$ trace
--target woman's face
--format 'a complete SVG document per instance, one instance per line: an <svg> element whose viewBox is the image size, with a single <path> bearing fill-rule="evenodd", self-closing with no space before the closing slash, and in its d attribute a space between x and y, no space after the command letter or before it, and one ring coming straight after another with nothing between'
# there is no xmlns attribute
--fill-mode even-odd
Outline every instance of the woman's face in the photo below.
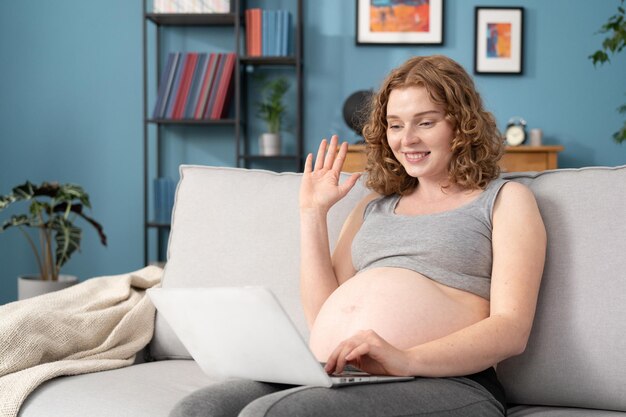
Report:
<svg viewBox="0 0 626 417"><path fill-rule="evenodd" d="M402 164L409 176L421 178L419 180L430 179L439 182L448 178L448 169L451 156L451 143L454 136L454 132L450 123L445 117L444 109L431 101L428 91L423 87L408 87L391 91L387 106L387 139L390 147L398 161Z"/></svg>

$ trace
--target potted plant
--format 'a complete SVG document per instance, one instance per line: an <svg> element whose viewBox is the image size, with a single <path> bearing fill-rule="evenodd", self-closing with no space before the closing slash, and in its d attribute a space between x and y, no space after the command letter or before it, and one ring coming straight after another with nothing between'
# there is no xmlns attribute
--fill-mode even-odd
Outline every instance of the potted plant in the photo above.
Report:
<svg viewBox="0 0 626 417"><path fill-rule="evenodd" d="M266 123L267 131L261 135L259 140L260 154L267 156L279 155L281 147L280 131L282 119L286 108L282 101L285 94L289 87L289 83L285 77L279 77L269 80L261 77L262 84L262 100L257 103L257 115Z"/></svg>
<svg viewBox="0 0 626 417"><path fill-rule="evenodd" d="M18 282L19 299L25 298L69 286L75 282L76 278L69 278L60 274L61 268L80 247L82 232L81 228L73 224L77 218L81 218L96 229L102 244L106 246L107 240L101 225L83 212L85 208L91 208L88 194L79 185L44 182L40 185L35 185L28 181L12 189L11 193L0 197L0 212L14 203L29 202L28 210L20 214L14 214L0 227L0 233L15 227L20 230L34 253L38 265L39 275L34 277L19 277ZM38 239L33 237L26 228L38 231ZM37 285L37 281L45 285Z"/></svg>

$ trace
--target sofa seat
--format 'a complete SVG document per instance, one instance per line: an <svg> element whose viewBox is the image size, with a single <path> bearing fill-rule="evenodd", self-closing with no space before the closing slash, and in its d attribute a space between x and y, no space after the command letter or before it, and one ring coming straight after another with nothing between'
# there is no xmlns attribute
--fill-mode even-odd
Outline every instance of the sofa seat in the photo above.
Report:
<svg viewBox="0 0 626 417"><path fill-rule="evenodd" d="M190 393L212 382L201 370L194 360L167 360L156 362L149 362L115 370L75 376L56 378L41 385L27 398L20 411L19 417L45 416L52 417L123 417L127 416L140 417L166 417L177 402Z"/></svg>
<svg viewBox="0 0 626 417"><path fill-rule="evenodd" d="M515 406L508 409L508 417L591 417L613 417L624 416L624 412L615 411L599 410L580 408L554 407L540 406L530 406L523 405L519 406Z"/></svg>

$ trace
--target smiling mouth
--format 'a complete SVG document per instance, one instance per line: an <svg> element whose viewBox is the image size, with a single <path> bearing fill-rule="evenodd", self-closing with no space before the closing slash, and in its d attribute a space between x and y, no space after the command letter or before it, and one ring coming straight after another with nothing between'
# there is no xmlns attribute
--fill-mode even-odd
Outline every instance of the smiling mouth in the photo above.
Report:
<svg viewBox="0 0 626 417"><path fill-rule="evenodd" d="M429 152L420 152L404 153L405 157L408 162L418 162L426 158L431 152L427 151Z"/></svg>

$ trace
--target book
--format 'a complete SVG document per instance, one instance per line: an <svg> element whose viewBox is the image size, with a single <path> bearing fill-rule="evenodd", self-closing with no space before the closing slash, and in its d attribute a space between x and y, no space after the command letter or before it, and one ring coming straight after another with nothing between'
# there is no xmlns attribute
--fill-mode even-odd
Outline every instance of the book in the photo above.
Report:
<svg viewBox="0 0 626 417"><path fill-rule="evenodd" d="M201 89L196 105L194 115L194 119L201 119L205 109L215 71L215 64L217 59L217 55L215 53L211 53L208 59L208 61L203 78Z"/></svg>
<svg viewBox="0 0 626 417"><path fill-rule="evenodd" d="M153 7L154 13L229 13L231 9L230 0L154 0Z"/></svg>
<svg viewBox="0 0 626 417"><path fill-rule="evenodd" d="M291 14L288 10L284 10L281 17L282 23L280 35L281 37L280 47L281 45L280 54L282 56L289 56L289 52L291 33Z"/></svg>
<svg viewBox="0 0 626 417"><path fill-rule="evenodd" d="M212 111L216 98L221 75L225 61L225 54L220 53L217 55L217 59L214 76L212 82L204 112L203 113L203 119L210 119Z"/></svg>
<svg viewBox="0 0 626 417"><path fill-rule="evenodd" d="M181 81L178 93L172 118L177 120L182 118L186 101L188 96L193 74L197 61L198 53L193 52L187 54L187 58L182 80Z"/></svg>
<svg viewBox="0 0 626 417"><path fill-rule="evenodd" d="M179 88L180 82L187 57L185 54L179 53L179 58L170 92L169 92L165 110L161 116L164 119L171 119L172 117L176 99Z"/></svg>
<svg viewBox="0 0 626 417"><path fill-rule="evenodd" d="M225 57L225 61L220 78L215 102L212 110L211 111L211 119L220 119L226 116L232 93L232 84L236 55L233 53L228 53Z"/></svg>
<svg viewBox="0 0 626 417"><path fill-rule="evenodd" d="M262 9L253 9L252 15L253 19L253 52L254 52L252 56L262 56Z"/></svg>
<svg viewBox="0 0 626 417"><path fill-rule="evenodd" d="M252 40L251 21L251 16L250 9L246 9L244 13L245 17L245 47L246 55L249 56L251 55Z"/></svg>
<svg viewBox="0 0 626 417"><path fill-rule="evenodd" d="M269 29L270 11L266 10L262 10L262 23L261 27L262 43L262 50L261 55L266 56L270 55L269 48L270 44L269 39L270 33L271 33Z"/></svg>
<svg viewBox="0 0 626 417"><path fill-rule="evenodd" d="M158 223L167 224L171 222L172 212L174 201L176 183L170 177L158 177L153 180L153 191L154 213L154 220Z"/></svg>
<svg viewBox="0 0 626 417"><path fill-rule="evenodd" d="M160 117L162 105L166 101L167 97L167 86L170 73L174 64L175 57L175 53L169 53L165 67L161 75L160 81L158 86L157 99L154 108L152 118L155 119L159 119Z"/></svg>
<svg viewBox="0 0 626 417"><path fill-rule="evenodd" d="M208 62L208 54L199 52L196 67L194 71L190 88L187 100L183 114L183 119L193 119L196 108L196 104L199 96L203 77L206 70L206 66Z"/></svg>

